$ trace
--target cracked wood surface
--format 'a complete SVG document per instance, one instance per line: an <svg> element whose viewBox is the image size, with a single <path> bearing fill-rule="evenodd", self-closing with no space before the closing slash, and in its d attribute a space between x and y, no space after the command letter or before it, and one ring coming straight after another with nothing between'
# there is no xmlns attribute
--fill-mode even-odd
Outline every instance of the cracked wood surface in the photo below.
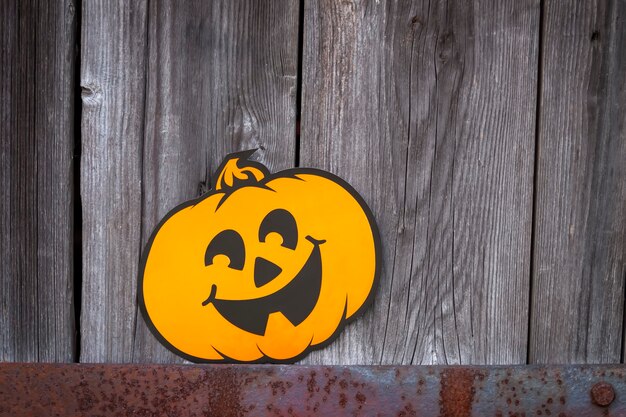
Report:
<svg viewBox="0 0 626 417"><path fill-rule="evenodd" d="M526 363L532 208L532 185L537 81L539 5L537 1L420 2L339 2L305 1L301 164L324 168L345 178L363 195L377 217L383 243L383 274L374 307L361 320L348 327L334 344L305 358L305 363L387 364Z"/></svg>
<svg viewBox="0 0 626 417"><path fill-rule="evenodd" d="M621 357L624 293L624 282L626 278L626 1L599 1L580 1L546 2L543 18L543 53L539 124L533 279L532 314L529 358L531 363L618 363Z"/></svg>

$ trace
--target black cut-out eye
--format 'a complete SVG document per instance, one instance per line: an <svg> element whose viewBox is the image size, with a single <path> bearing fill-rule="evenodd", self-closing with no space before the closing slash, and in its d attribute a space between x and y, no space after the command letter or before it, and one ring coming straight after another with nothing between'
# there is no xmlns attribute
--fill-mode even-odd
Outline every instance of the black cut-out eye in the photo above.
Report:
<svg viewBox="0 0 626 417"><path fill-rule="evenodd" d="M207 247L205 254L205 266L211 265L213 262L213 258L217 255L226 255L229 259L229 267L238 270L243 270L245 259L245 247L244 242L240 234L233 230L224 230L214 237Z"/></svg>
<svg viewBox="0 0 626 417"><path fill-rule="evenodd" d="M282 238L282 242L281 246L294 250L297 246L298 236L298 232L296 222L293 216L287 211L283 209L276 209L267 214L260 226L259 233L259 241L264 243L268 233L278 233Z"/></svg>

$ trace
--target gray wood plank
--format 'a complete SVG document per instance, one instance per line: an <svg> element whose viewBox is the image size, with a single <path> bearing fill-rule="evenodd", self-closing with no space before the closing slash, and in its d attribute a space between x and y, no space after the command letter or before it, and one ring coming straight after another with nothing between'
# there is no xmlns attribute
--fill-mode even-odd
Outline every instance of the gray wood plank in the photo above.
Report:
<svg viewBox="0 0 626 417"><path fill-rule="evenodd" d="M267 2L259 1L223 1L207 2L198 0L182 3L173 1L151 2L149 12L149 44L147 102L143 172L142 245L146 242L161 217L181 202L197 196L200 191L210 185L214 171L227 153L254 148L261 148L254 156L273 171L292 167L295 159L295 127L297 78L299 1L292 0ZM165 349L152 335L139 314L133 356L135 362L182 362L176 356Z"/></svg>
<svg viewBox="0 0 626 417"><path fill-rule="evenodd" d="M365 197L379 223L384 253L383 274L373 309L347 329L334 344L305 358L305 363L366 364L391 363L439 364L448 363L522 363L526 362L532 216L532 193L539 23L539 1L438 2L418 1L341 1L305 1L304 22L303 84L301 165L322 167L345 178Z"/></svg>
<svg viewBox="0 0 626 417"><path fill-rule="evenodd" d="M74 350L73 281L73 187L72 162L73 144L75 13L73 1L66 0L57 2L17 1L0 2L0 214L0 361L27 361L68 362L73 360Z"/></svg>
<svg viewBox="0 0 626 417"><path fill-rule="evenodd" d="M626 275L626 1L556 1L546 2L543 19L543 50L539 126L531 330L529 360L533 363L594 363L619 362L621 353L624 293L624 282Z"/></svg>
<svg viewBox="0 0 626 417"><path fill-rule="evenodd" d="M138 256L141 244L142 146L144 136L146 43L146 1L123 1L83 0L81 47L82 129L81 181L80 186L83 214L83 270L81 324L81 362L131 362L135 321Z"/></svg>

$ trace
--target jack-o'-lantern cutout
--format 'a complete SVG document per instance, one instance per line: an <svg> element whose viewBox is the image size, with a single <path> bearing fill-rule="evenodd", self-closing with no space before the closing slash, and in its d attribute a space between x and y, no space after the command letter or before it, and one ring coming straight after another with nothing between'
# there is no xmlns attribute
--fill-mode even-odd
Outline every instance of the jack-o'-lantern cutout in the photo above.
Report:
<svg viewBox="0 0 626 417"><path fill-rule="evenodd" d="M180 205L167 214L154 231L144 252L139 283L140 305L146 321L157 338L172 351L194 362L290 362L331 341L349 320L353 319L371 300L380 269L378 234L372 215L363 200L349 184L332 174L317 169L297 168L272 174L260 163L247 160L254 150L228 155L218 170L214 189L200 198Z"/></svg>

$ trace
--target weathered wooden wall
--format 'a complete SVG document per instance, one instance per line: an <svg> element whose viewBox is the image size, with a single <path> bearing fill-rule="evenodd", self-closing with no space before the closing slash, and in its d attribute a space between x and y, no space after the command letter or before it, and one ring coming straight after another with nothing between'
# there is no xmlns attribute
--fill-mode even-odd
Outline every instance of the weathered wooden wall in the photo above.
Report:
<svg viewBox="0 0 626 417"><path fill-rule="evenodd" d="M154 225L169 209L205 190L220 159L230 151L260 147L257 157L273 171L299 165L324 168L345 178L364 196L378 220L383 242L383 274L373 308L348 328L334 344L303 359L305 363L483 364L620 362L624 343L624 297L626 274L626 1L481 0L476 2L283 0L279 1L123 1L83 0L76 8L69 0L54 6L13 0L0 5L2 51L0 58L0 291L0 360L111 362L183 362L155 341L137 310L136 289L139 254ZM74 145L80 160L71 159Z"/></svg>

